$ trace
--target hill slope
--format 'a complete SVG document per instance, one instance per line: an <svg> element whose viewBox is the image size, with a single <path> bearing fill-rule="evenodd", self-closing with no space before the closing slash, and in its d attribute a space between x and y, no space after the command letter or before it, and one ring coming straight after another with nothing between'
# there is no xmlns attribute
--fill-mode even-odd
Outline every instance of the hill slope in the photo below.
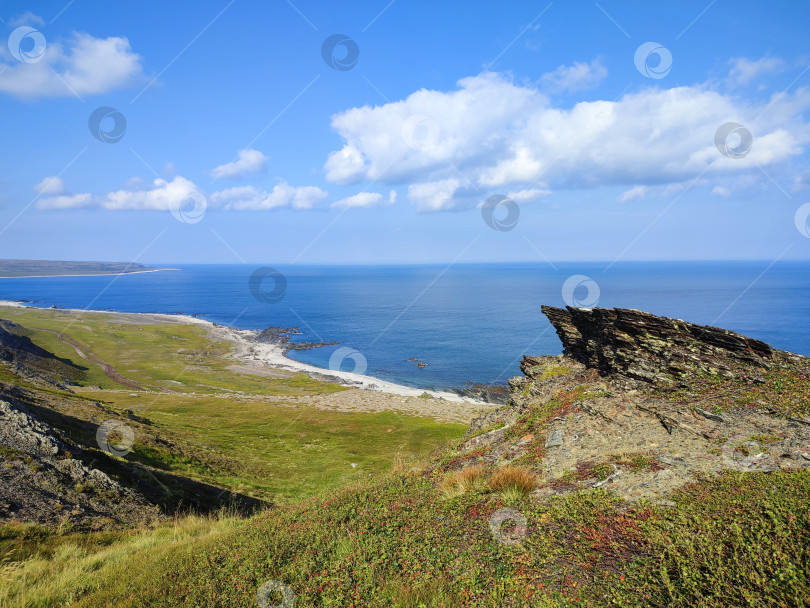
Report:
<svg viewBox="0 0 810 608"><path fill-rule="evenodd" d="M572 357L525 357L522 376L512 380L510 404L474 422L466 436L427 459L406 465L386 475L245 519L230 517L182 522L173 538L154 532L117 540L113 550L96 537L86 538L74 563L58 556L32 558L20 566L23 575L48 565L70 581L48 595L51 605L286 607L294 606L805 606L810 598L810 476L808 447L810 370L807 359L772 349L753 348L755 356L743 356L751 344L720 332L707 339L691 325L632 311L553 310L548 311ZM676 345L685 356L675 367L666 363ZM635 365L654 374L623 373ZM656 335L650 324L670 330Z"/></svg>

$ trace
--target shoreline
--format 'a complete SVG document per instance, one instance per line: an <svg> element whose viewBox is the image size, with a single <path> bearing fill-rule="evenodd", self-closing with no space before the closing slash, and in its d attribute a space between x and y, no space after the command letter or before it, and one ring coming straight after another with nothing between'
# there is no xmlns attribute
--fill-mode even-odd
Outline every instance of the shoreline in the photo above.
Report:
<svg viewBox="0 0 810 608"><path fill-rule="evenodd" d="M108 273L80 274L31 275L19 276L0 276L0 279L16 279L39 278L82 277L111 276L124 276L134 274L138 274L165 271L179 271L179 268L158 268L156 269L139 270L130 272ZM5 306L5 301L1 304ZM133 314L140 314L138 313L130 313Z"/></svg>
<svg viewBox="0 0 810 608"><path fill-rule="evenodd" d="M426 394L434 398L450 401L496 406L483 401L461 396L454 392L415 388L384 380L376 377L338 370L336 371L297 361L286 356L286 349L279 345L256 342L252 338L260 333L260 330L241 330L189 315L183 314L118 312L114 311L59 308L48 308L28 305L20 301L8 300L0 300L0 307L28 308L61 312L119 315L145 321L183 323L205 326L213 338L231 343L234 347L229 356L236 361L260 371L267 368L286 371L305 373L314 379L373 392L379 392L408 397L419 397Z"/></svg>

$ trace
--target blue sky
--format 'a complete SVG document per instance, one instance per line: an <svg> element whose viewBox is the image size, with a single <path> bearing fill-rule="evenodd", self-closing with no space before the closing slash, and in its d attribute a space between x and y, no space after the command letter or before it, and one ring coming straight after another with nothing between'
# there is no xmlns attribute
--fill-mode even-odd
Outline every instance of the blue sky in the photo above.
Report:
<svg viewBox="0 0 810 608"><path fill-rule="evenodd" d="M235 0L161 3L25 2L0 2L0 111L4 145L0 154L0 257L175 262L362 263L678 259L810 259L810 165L808 157L810 92L810 4L795 2L576 2L444 3L404 0L346 3ZM332 52L324 43L342 34Z"/></svg>

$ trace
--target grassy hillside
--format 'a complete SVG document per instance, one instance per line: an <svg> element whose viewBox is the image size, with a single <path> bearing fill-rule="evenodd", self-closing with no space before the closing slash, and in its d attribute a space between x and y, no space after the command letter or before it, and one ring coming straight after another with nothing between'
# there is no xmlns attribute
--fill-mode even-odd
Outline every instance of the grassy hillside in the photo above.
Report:
<svg viewBox="0 0 810 608"><path fill-rule="evenodd" d="M430 419L404 415L397 412L365 413L330 411L296 402L295 397L322 395L347 389L298 374L282 373L277 377L260 377L231 370L235 362L225 357L231 347L226 343L212 341L205 328L184 323L148 322L141 317L20 308L0 308L0 315L26 327L30 338L38 345L87 369L74 395L63 393L50 405L69 418L100 424L111 417L125 421L135 432L135 442L128 459L277 503L313 495L389 469L395 461L414 458L463 433L465 425L439 424ZM127 388L109 377L89 356L91 352L144 390ZM94 445L94 430L75 425L66 430L83 445ZM80 357L74 345L86 356Z"/></svg>
<svg viewBox="0 0 810 608"><path fill-rule="evenodd" d="M74 536L30 530L4 546L34 557L7 565L1 576L0 606L255 607L257 589L268 580L279 580L296 594L295 606L683 606L806 606L810 593L807 565L810 554L810 521L806 507L810 498L810 473L758 474L731 473L690 486L674 496L676 507L665 509L643 504L625 510L604 490L577 492L538 505L524 498L508 502L526 518L526 534L517 545L501 543L489 528L492 515L506 505L502 495L492 491L486 480L451 498L440 489L440 479L423 468L344 489L332 496L312 499L243 520L234 517L186 518L156 530ZM282 605L279 594L270 605Z"/></svg>
<svg viewBox="0 0 810 608"><path fill-rule="evenodd" d="M115 317L16 309L9 317L31 328L31 340L89 368L75 396L53 389L37 391L56 413L55 422L87 446L93 437L82 423L114 416L127 421L136 430L136 443L126 459L272 500L278 505L248 518L226 511L206 516L187 514L145 529L92 532L13 523L0 527L0 607L256 607L258 592L273 580L294 595L296 607L605 606L741 606L784 607L810 604L810 471L806 469L751 473L730 470L701 477L657 502L627 502L603 488L583 485L581 477L604 478L595 468L576 470L566 491L539 499L534 488L554 482L542 478L543 455L515 458L510 466L502 466L510 440L530 447L543 436L549 421L587 395L564 384L570 374L541 375L560 383L562 392L530 398L503 441L486 448L498 461L485 459L483 449L470 451L461 427L395 413L365 414L330 411L295 403L291 397L343 389L298 376L257 378L232 371L224 344L212 342L200 327L123 324ZM61 332L143 386L143 391L124 388L47 330ZM266 597L265 606L285 606L280 587ZM631 459L620 464L630 476L645 468ZM0 368L0 382L27 383ZM614 398L593 393L587 403ZM781 391L761 397L780 400Z"/></svg>

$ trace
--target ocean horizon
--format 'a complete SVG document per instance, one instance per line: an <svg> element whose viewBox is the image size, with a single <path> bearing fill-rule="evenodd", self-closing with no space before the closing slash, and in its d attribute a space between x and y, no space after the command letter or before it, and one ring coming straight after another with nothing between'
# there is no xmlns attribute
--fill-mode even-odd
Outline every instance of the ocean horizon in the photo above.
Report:
<svg viewBox="0 0 810 608"><path fill-rule="evenodd" d="M364 265L152 264L179 270L115 276L8 278L0 281L0 299L26 301L34 306L144 313L187 314L241 329L260 330L269 327L299 328L292 341L336 342L340 344L288 352L290 358L324 368L364 371L367 375L413 387L439 390L471 384L502 384L519 373L519 362L524 355L558 355L563 347L540 308L541 304L634 308L703 325L714 325L760 339L780 349L810 356L810 261L727 261L620 262L609 267L607 262L504 263Z"/></svg>

